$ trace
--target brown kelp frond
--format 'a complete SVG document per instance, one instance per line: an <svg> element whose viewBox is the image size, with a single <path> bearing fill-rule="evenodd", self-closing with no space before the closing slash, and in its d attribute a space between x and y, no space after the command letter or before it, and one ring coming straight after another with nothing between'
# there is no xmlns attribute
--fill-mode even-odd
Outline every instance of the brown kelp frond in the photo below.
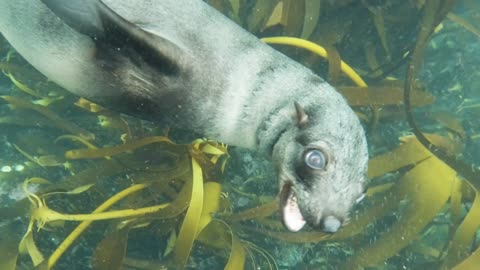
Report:
<svg viewBox="0 0 480 270"><path fill-rule="evenodd" d="M131 151L149 144L163 142L172 143L170 139L166 137L160 136L154 137L148 137L124 144L112 147L107 147L99 149L100 148L92 149L80 149L70 150L65 153L65 157L68 159L104 158L102 157L112 156L127 152L127 151Z"/></svg>
<svg viewBox="0 0 480 270"><path fill-rule="evenodd" d="M32 110L44 116L54 123L61 129L78 135L88 140L94 140L94 134L88 131L87 131L71 122L64 119L61 116L44 106L35 104L27 100L12 96L1 96L1 98L13 106L18 109L25 109Z"/></svg>
<svg viewBox="0 0 480 270"><path fill-rule="evenodd" d="M422 22L422 27L418 35L416 45L412 55L412 59L408 65L407 74L407 78L405 81L405 91L404 100L406 113L408 122L411 127L414 134L422 144L434 154L444 161L450 166L456 170L466 178L474 182L474 184L477 188L480 187L477 183L480 176L480 170L476 167L458 160L456 156L445 151L438 147L426 138L419 129L415 121L411 108L410 96L412 87L418 71L420 69L423 53L430 35L438 24L447 14L455 2L456 1L428 1L424 10L425 10Z"/></svg>
<svg viewBox="0 0 480 270"><path fill-rule="evenodd" d="M269 252L255 244L251 242L245 241L242 242L246 245L246 248L252 252L254 252L263 258L267 265L267 269L272 270L278 270L279 268L275 259Z"/></svg>

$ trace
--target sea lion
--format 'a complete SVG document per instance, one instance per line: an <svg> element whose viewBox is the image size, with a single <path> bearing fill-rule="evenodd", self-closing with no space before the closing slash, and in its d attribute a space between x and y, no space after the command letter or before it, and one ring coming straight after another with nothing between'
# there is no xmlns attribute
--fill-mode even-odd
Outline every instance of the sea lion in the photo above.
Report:
<svg viewBox="0 0 480 270"><path fill-rule="evenodd" d="M50 79L73 93L123 113L155 121L166 121L175 125L191 129L206 136L232 145L256 149L270 157L278 172L280 205L283 224L291 231L298 231L306 224L330 233L336 232L348 218L351 208L363 196L368 156L366 139L361 124L342 96L326 82L306 68L268 46L200 0L68 0L0 0L0 31L17 51L36 68Z"/></svg>

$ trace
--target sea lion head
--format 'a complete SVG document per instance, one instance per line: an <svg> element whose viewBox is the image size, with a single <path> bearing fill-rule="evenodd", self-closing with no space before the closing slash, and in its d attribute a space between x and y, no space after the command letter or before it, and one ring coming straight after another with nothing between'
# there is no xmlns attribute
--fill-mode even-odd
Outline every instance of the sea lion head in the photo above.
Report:
<svg viewBox="0 0 480 270"><path fill-rule="evenodd" d="M296 124L282 133L273 149L272 158L278 171L280 190L279 197L282 220L287 229L293 232L298 231L306 224L315 229L330 233L336 232L349 218L349 213L353 206L364 197L368 156L366 137L358 119L342 97L330 87L333 91L328 100L319 104L310 104L304 108L299 104L295 102Z"/></svg>

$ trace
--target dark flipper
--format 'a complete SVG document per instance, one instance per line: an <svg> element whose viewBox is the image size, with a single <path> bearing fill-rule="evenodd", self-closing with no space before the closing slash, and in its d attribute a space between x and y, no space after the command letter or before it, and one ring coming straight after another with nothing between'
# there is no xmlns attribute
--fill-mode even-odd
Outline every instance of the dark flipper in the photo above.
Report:
<svg viewBox="0 0 480 270"><path fill-rule="evenodd" d="M187 61L180 61L184 56L181 49L176 45L163 37L152 34L127 21L112 10L99 0L40 0L67 24L78 32L88 36L101 48L113 48L127 52L127 56L134 62L139 62L135 58L139 57L146 63L153 67L158 71L166 75L175 75L184 67L180 66Z"/></svg>

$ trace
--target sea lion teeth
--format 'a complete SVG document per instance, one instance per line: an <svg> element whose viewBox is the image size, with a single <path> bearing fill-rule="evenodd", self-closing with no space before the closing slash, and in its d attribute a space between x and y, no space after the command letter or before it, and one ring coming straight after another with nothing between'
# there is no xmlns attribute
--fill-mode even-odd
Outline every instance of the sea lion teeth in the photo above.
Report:
<svg viewBox="0 0 480 270"><path fill-rule="evenodd" d="M307 223L303 217L297 202L297 198L294 191L290 189L290 194L289 194L285 203L281 209L282 213L282 217L283 223L288 230L292 232L297 232L301 230L305 225Z"/></svg>
<svg viewBox="0 0 480 270"><path fill-rule="evenodd" d="M297 202L297 199L293 190L290 185L285 185L282 191L286 193L285 198L280 203L280 209L282 217L282 221L284 225L289 231L294 232L300 231L304 227L306 223L305 219L304 219Z"/></svg>

